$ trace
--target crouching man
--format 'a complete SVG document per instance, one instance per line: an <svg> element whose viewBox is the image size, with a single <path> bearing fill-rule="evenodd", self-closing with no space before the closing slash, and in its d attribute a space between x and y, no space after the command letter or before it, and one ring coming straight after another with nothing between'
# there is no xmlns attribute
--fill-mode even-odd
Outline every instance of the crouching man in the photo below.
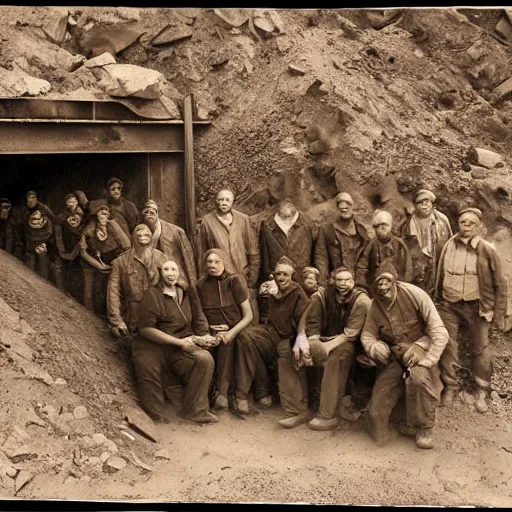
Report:
<svg viewBox="0 0 512 512"><path fill-rule="evenodd" d="M310 350L315 365L324 367L321 385L319 410L317 417L311 420L308 426L315 430L330 430L336 428L340 422L339 413L339 402L344 395L346 384L355 354L355 342L359 339L371 301L365 291L354 288L354 277L346 267L340 267L333 272L334 283L312 295L306 322L306 334L300 332L293 348L294 357L299 361L302 355L307 355ZM297 371L296 387L300 389L299 375Z"/></svg>
<svg viewBox="0 0 512 512"><path fill-rule="evenodd" d="M448 341L448 333L432 301L426 292L416 286L398 281L396 272L391 265L385 264L377 272L375 278L376 294L368 313L361 337L361 341L365 350L370 357L384 366L378 376L374 386L369 406L369 422L372 436L378 444L384 444L389 437L388 423L391 411L405 391L407 417L407 426L416 430L416 446L426 449L434 448L433 431L435 423L435 410L439 403L443 385L440 379L440 371L437 363Z"/></svg>
<svg viewBox="0 0 512 512"><path fill-rule="evenodd" d="M179 270L176 262L169 260L163 263L161 270L161 279L158 285L147 289L139 305L139 336L132 339L132 353L141 405L156 422L168 423L163 413L164 401L162 380L165 372L172 372L185 387L181 416L193 422L204 424L217 422L219 418L209 411L208 393L212 380L214 369L214 360L206 348L210 348L216 339L208 334L208 325L195 290L178 284Z"/></svg>

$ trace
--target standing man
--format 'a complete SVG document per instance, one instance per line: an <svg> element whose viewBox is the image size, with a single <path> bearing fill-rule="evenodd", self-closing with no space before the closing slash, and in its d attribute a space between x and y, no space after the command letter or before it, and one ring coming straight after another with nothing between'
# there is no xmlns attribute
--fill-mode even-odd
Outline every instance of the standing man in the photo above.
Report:
<svg viewBox="0 0 512 512"><path fill-rule="evenodd" d="M300 332L293 348L294 357L298 362L302 355L307 355L310 351L315 365L324 367L321 386L318 416L309 422L309 427L315 430L331 430L337 427L340 421L339 414L339 404L345 393L345 388L356 350L354 345L359 339L371 301L363 289L354 289L354 278L350 271L344 267L340 267L333 272L334 283L312 295L306 322L306 333ZM295 386L300 390L300 379L297 371Z"/></svg>
<svg viewBox="0 0 512 512"><path fill-rule="evenodd" d="M368 244L357 264L356 271L356 283L361 286L365 287L373 295L374 282L377 269L387 261L395 268L399 281L411 282L414 276L413 271L412 260L408 248L403 240L392 234L393 221L392 216L389 212L382 210L376 211L372 220L372 226L375 231L375 237Z"/></svg>
<svg viewBox="0 0 512 512"><path fill-rule="evenodd" d="M439 313L450 335L449 343L441 358L441 375L446 387L443 398L443 405L450 405L458 388L458 381L456 371L458 367L458 339L459 329L461 325L471 328L473 345L473 364L472 371L477 387L475 409L484 414L488 409L485 398L489 394L492 371L492 359L488 336L489 325L493 319L499 324L507 312L507 282L503 272L501 260L495 248L481 237L482 223L482 212L476 208L466 208L460 212L458 220L459 230L444 246L440 257L436 283L436 292L439 303Z"/></svg>
<svg viewBox="0 0 512 512"><path fill-rule="evenodd" d="M398 281L395 269L388 262L378 269L375 275L376 294L368 313L361 337L362 345L369 356L383 366L374 385L368 409L372 438L379 444L384 444L389 437L388 423L390 415L399 398L405 393L407 417L407 426L416 430L416 444L419 448L428 449L434 446L433 431L435 424L435 412L439 403L442 387L439 368L437 363L448 341L448 333L431 299L425 291L411 284Z"/></svg>
<svg viewBox="0 0 512 512"><path fill-rule="evenodd" d="M202 275L205 271L203 256L208 249L218 248L224 251L229 259L228 265L235 273L244 278L249 289L255 324L259 317L256 299L258 276L260 265L260 256L257 238L247 215L232 208L234 196L230 190L223 189L218 192L216 198L216 209L204 216L197 229L195 237L195 243L197 266Z"/></svg>
<svg viewBox="0 0 512 512"><path fill-rule="evenodd" d="M266 218L262 224L260 234L261 267L260 278L261 282L267 281L279 258L286 256L293 262L297 275L301 278L303 268L309 266L312 260L314 239L313 232L313 225L310 219L303 214L298 212L290 198L284 198L279 204L276 213Z"/></svg>
<svg viewBox="0 0 512 512"><path fill-rule="evenodd" d="M314 256L315 262L315 266L320 272L321 276L321 280L325 282L332 271L341 266L346 267L353 275L357 263L365 248L369 240L368 234L365 227L354 219L353 208L354 203L352 197L347 192L341 192L336 197L336 203L341 216L334 223L321 227L319 231L316 243Z"/></svg>
<svg viewBox="0 0 512 512"><path fill-rule="evenodd" d="M117 337L136 332L138 325L138 314L139 304L145 291L151 286L156 286L160 279L160 270L163 263L167 258L162 252L151 247L151 232L148 226L141 224L134 229L132 240L132 248L112 261L112 269L108 277L107 292L107 307L109 327L112 333Z"/></svg>
<svg viewBox="0 0 512 512"><path fill-rule="evenodd" d="M194 256L191 244L184 230L180 227L160 219L158 213L158 206L153 200L149 200L145 205L142 211L142 222L150 228L151 232L151 245L154 249L158 249L178 264L180 271L180 276L187 282L189 286L194 286L197 280Z"/></svg>
<svg viewBox="0 0 512 512"><path fill-rule="evenodd" d="M398 229L399 234L407 244L411 254L416 277L414 283L419 286L432 296L435 286L435 280L438 261L443 246L453 234L448 217L433 207L437 197L429 190L421 189L415 193L413 200L415 211Z"/></svg>
<svg viewBox="0 0 512 512"><path fill-rule="evenodd" d="M138 222L139 216L139 212L133 203L124 197L122 196L123 184L120 179L113 177L107 181L107 203L110 209L111 215L111 219L116 220L129 238Z"/></svg>
<svg viewBox="0 0 512 512"><path fill-rule="evenodd" d="M8 198L0 198L0 249L1 249L9 253L13 253L14 235L14 231L11 213L12 205Z"/></svg>

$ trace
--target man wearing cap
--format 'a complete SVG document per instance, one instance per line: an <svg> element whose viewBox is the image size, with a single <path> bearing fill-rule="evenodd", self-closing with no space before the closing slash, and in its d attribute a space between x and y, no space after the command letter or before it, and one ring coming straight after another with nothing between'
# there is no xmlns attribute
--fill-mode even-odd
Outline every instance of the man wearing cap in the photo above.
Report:
<svg viewBox="0 0 512 512"><path fill-rule="evenodd" d="M375 273L376 294L368 312L361 336L361 341L366 353L382 367L373 388L368 410L371 435L377 443L384 444L389 438L388 422L391 412L401 396L405 393L407 427L416 430L416 446L426 449L434 446L433 431L435 424L435 412L439 402L442 389L438 361L448 341L448 333L432 300L425 291L415 285L398 281L396 269L387 261Z"/></svg>
<svg viewBox="0 0 512 512"><path fill-rule="evenodd" d="M14 239L14 230L11 213L12 205L9 199L5 198L0 198L0 249L12 254L13 249Z"/></svg>
<svg viewBox="0 0 512 512"><path fill-rule="evenodd" d="M450 405L458 388L457 370L458 366L458 333L461 325L468 327L472 332L473 352L472 374L477 386L475 409L484 414L488 409L485 398L489 394L492 370L491 350L488 337L489 325L493 319L499 324L507 312L507 282L503 272L501 260L494 246L481 237L482 221L482 212L476 208L466 208L459 213L458 222L459 232L449 239L442 250L439 261L436 283L436 297L439 303L438 310L450 335L450 340L440 362L441 374L445 387L443 398L443 405Z"/></svg>
<svg viewBox="0 0 512 512"><path fill-rule="evenodd" d="M314 240L313 225L310 219L304 214L299 212L293 203L289 198L284 198L279 204L276 212L265 219L262 224L260 231L260 241L261 261L260 282L267 281L278 260L282 256L287 256L293 262L299 279L303 268L311 264Z"/></svg>
<svg viewBox="0 0 512 512"><path fill-rule="evenodd" d="M101 290L96 291L95 295L102 297L106 287L106 277L111 270L112 261L131 247L131 242L117 222L109 219L110 210L105 201L97 200L89 203L90 214L94 216L82 233L80 241L80 254L83 260L84 284L84 296L83 303L89 310L94 311L93 292L95 276L101 277Z"/></svg>
<svg viewBox="0 0 512 512"><path fill-rule="evenodd" d="M336 222L320 227L315 246L314 256L315 266L320 272L321 280L325 282L332 271L341 266L348 268L350 272L354 273L355 267L369 240L366 228L354 218L353 211L354 203L351 195L345 192L341 192L336 197L336 202L340 215Z"/></svg>
<svg viewBox="0 0 512 512"><path fill-rule="evenodd" d="M409 247L415 270L415 278L414 283L432 295L435 287L436 268L441 251L444 245L453 234L448 218L433 206L437 197L428 189L419 189L413 197L415 211L398 229L399 234Z"/></svg>
<svg viewBox="0 0 512 512"><path fill-rule="evenodd" d="M123 185L122 181L118 178L113 177L107 181L107 203L110 209L111 219L116 220L128 237L129 239L138 221L139 217L139 213L135 205L129 200L122 196Z"/></svg>
<svg viewBox="0 0 512 512"><path fill-rule="evenodd" d="M340 267L333 272L334 283L312 295L307 315L305 332L299 330L293 349L293 355L300 366L301 358L311 353L314 364L324 368L321 385L319 411L316 418L309 422L309 427L315 430L331 430L337 427L340 421L339 414L339 404L345 393L345 389L355 352L355 344L359 339L371 301L363 289L354 289L354 277L346 267ZM299 372L296 372L294 387L301 389Z"/></svg>
<svg viewBox="0 0 512 512"><path fill-rule="evenodd" d="M116 337L136 332L139 318L138 314L139 304L145 291L151 286L156 286L160 278L160 268L169 257L151 246L151 230L146 224L138 224L134 230L132 237L132 248L115 259L111 263L112 269L108 277L107 294L107 311L110 330Z"/></svg>
<svg viewBox="0 0 512 512"><path fill-rule="evenodd" d="M146 203L142 212L142 222L150 228L151 232L151 247L159 250L165 254L178 264L180 275L190 286L194 286L197 280L194 256L191 244L184 230L180 227L165 221L159 218L158 209L158 205L151 199Z"/></svg>
<svg viewBox="0 0 512 512"><path fill-rule="evenodd" d="M411 282L414 276L411 256L408 248L404 241L398 237L392 234L393 221L392 216L389 212L382 210L377 210L374 215L372 221L372 226L375 231L375 237L368 244L357 264L356 269L356 284L369 290L370 294L374 296L374 281L377 268L387 261L395 268L399 281Z"/></svg>
<svg viewBox="0 0 512 512"><path fill-rule="evenodd" d="M229 258L228 265L236 273L244 279L249 289L255 324L259 318L257 303L257 286L260 263L260 254L256 235L247 215L232 208L234 197L233 191L224 189L218 192L216 196L216 209L204 216L197 228L194 238L195 254L199 273L203 275L206 271L203 255L208 249L217 248L223 250Z"/></svg>

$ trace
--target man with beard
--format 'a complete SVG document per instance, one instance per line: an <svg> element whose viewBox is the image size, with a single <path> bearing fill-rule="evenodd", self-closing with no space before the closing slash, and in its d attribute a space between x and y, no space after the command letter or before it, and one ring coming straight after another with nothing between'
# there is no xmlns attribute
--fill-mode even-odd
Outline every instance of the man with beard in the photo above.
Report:
<svg viewBox="0 0 512 512"><path fill-rule="evenodd" d="M324 283L332 271L341 266L346 267L353 275L357 263L369 241L368 234L365 227L355 220L353 213L354 202L350 194L343 192L336 195L336 202L340 215L336 221L320 228L316 242L314 256L315 266L320 272L321 278Z"/></svg>
<svg viewBox="0 0 512 512"><path fill-rule="evenodd" d="M12 203L6 198L0 198L0 249L12 254L13 249L14 239L14 231L11 213Z"/></svg>
<svg viewBox="0 0 512 512"><path fill-rule="evenodd" d="M202 275L205 271L204 263L202 255L209 249L218 248L224 251L229 259L228 264L233 271L244 279L249 289L255 323L259 319L257 303L257 285L260 262L260 254L256 236L248 216L232 208L234 196L230 190L222 190L217 193L216 200L216 209L204 216L197 229L194 240L198 269Z"/></svg>
<svg viewBox="0 0 512 512"><path fill-rule="evenodd" d="M378 444L383 444L389 440L388 422L391 412L401 396L405 393L407 423L407 427L415 429L416 444L419 448L428 449L434 446L433 431L435 424L435 412L439 403L442 387L438 362L448 341L448 333L431 299L425 291L409 283L397 281L397 274L393 266L387 262L375 272L376 295L368 312L361 336L361 342L367 354L378 363L382 365L373 389L368 409L371 435Z"/></svg>
<svg viewBox="0 0 512 512"><path fill-rule="evenodd" d="M302 269L311 264L314 239L312 222L303 213L299 213L293 203L288 197L280 201L277 211L263 221L260 231L261 273L260 278L261 282L267 281L279 258L286 255L293 263L299 278L301 277Z"/></svg>
<svg viewBox="0 0 512 512"><path fill-rule="evenodd" d="M12 220L14 228L14 252L15 256L22 260L25 258L26 248L25 243L24 228L30 215L38 209L45 217L53 222L55 218L54 214L49 207L39 201L38 201L36 193L34 191L30 191L26 194L24 203L14 208L12 214Z"/></svg>
<svg viewBox="0 0 512 512"><path fill-rule="evenodd" d="M415 278L414 283L432 295L435 287L435 276L440 253L444 245L453 234L448 217L433 207L436 197L430 190L422 189L415 193L414 198L415 212L399 227L398 232L409 248L415 270Z"/></svg>
<svg viewBox="0 0 512 512"><path fill-rule="evenodd" d="M375 231L375 237L368 244L357 264L356 269L356 284L366 288L373 295L374 280L377 269L387 261L395 268L400 281L410 282L414 279L412 261L411 256L408 248L403 240L392 234L393 221L392 216L389 212L382 210L375 211L372 221L372 226Z"/></svg>
<svg viewBox="0 0 512 512"><path fill-rule="evenodd" d="M460 325L467 327L471 330L473 359L472 372L477 387L475 409L484 414L488 409L485 399L490 390L492 371L492 355L488 337L489 326L493 319L499 324L507 314L508 292L507 282L500 257L493 245L483 239L481 235L482 225L482 212L476 208L466 208L460 212L458 220L459 230L445 245L440 255L436 286L436 297L439 302L439 313L450 335L448 345L441 358L441 376L446 387L443 396L443 405L450 405L458 388L458 340Z"/></svg>
<svg viewBox="0 0 512 512"><path fill-rule="evenodd" d="M83 231L80 241L80 254L83 260L84 286L84 296L83 303L90 311L94 311L93 293L95 277L102 277L100 287L94 295L103 297L106 286L106 277L111 270L112 261L132 246L130 240L115 220L109 220L110 210L104 201L96 201L91 208L91 213L94 217Z"/></svg>
<svg viewBox="0 0 512 512"><path fill-rule="evenodd" d="M178 264L180 271L180 276L185 279L189 286L194 286L197 280L194 256L191 244L184 230L180 227L165 221L159 218L157 203L150 199L145 205L142 211L142 222L150 228L151 232L151 245L154 249L158 249Z"/></svg>
<svg viewBox="0 0 512 512"><path fill-rule="evenodd" d="M26 248L25 261L31 270L35 271L38 263L41 276L46 279L50 280L51 265L54 264L55 283L58 288L63 290L62 262L59 257L55 242L54 228L52 220L39 210L35 210L29 216L24 225L24 244Z"/></svg>
<svg viewBox="0 0 512 512"><path fill-rule="evenodd" d="M268 324L249 327L237 344L236 388L237 408L242 413L249 413L248 396L252 386L254 399L262 405L267 406L272 403L269 386L269 371L277 362L280 400L287 416L278 422L285 428L292 428L309 421L312 417L307 408L307 403L300 384L296 386L296 372L292 358L292 342L297 333L297 327L309 301L304 291L292 278L295 271L289 259L284 256L278 262L273 273L277 288L277 293L269 297Z"/></svg>
<svg viewBox="0 0 512 512"><path fill-rule="evenodd" d="M119 225L129 238L139 219L139 212L133 203L124 197L122 196L123 184L121 180L115 177L108 180L107 185L107 203L110 209L111 219L116 220Z"/></svg>
<svg viewBox="0 0 512 512"><path fill-rule="evenodd" d="M60 257L63 261L64 281L66 284L66 288L69 288L67 278L70 271L75 268L78 256L80 252L80 246L79 244L81 235L86 225L85 215L79 204L77 193L68 193L65 198L65 202L66 208L56 216L55 231L55 236L56 244Z"/></svg>
<svg viewBox="0 0 512 512"><path fill-rule="evenodd" d="M309 356L310 351L315 365L324 367L323 377L321 382L320 401L318 415L309 422L309 427L315 430L331 430L339 426L339 404L345 393L345 389L356 350L355 345L359 339L371 301L363 290L354 288L354 277L346 267L340 267L333 272L334 284L312 295L306 322L306 331L298 334L293 350L293 355L298 362L303 355ZM299 374L297 371L294 386L300 388Z"/></svg>
<svg viewBox="0 0 512 512"><path fill-rule="evenodd" d="M211 249L206 252L205 257L207 272L197 283L197 291L205 315L211 329L220 338L221 342L215 350L215 364L216 387L215 408L224 409L228 407L228 394L234 381L235 346L237 340L245 335L245 328L251 324L253 317L247 289L241 278L226 268L225 262L229 258L219 249Z"/></svg>
<svg viewBox="0 0 512 512"><path fill-rule="evenodd" d="M136 331L138 327L138 310L140 301L144 293L149 287L157 285L160 278L160 269L166 257L162 252L151 247L151 230L144 224L138 224L134 230L132 237L132 248L112 261L112 269L108 277L107 294L107 307L109 327L114 336L119 337Z"/></svg>

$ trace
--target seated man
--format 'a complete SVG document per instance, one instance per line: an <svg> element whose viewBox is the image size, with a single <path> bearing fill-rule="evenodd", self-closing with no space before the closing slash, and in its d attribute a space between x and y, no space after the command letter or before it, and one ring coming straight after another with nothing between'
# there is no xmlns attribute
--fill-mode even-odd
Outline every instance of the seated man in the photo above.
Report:
<svg viewBox="0 0 512 512"><path fill-rule="evenodd" d="M248 395L252 385L254 399L264 406L271 404L268 368L278 363L279 392L282 405L288 416L280 421L281 425L290 427L299 425L311 419L300 385L297 388L295 377L296 371L293 365L291 348L293 339L296 335L299 321L309 302L304 290L291 279L295 271L289 259L284 256L278 262L273 273L277 288L277 293L269 298L268 324L252 326L245 331L244 337L239 339L237 345L236 390L236 401L238 412L249 413Z"/></svg>
<svg viewBox="0 0 512 512"><path fill-rule="evenodd" d="M376 294L368 313L361 337L362 344L368 355L383 366L374 386L369 406L369 417L372 436L379 445L388 441L388 423L391 411L405 392L407 416L407 426L416 430L416 446L425 449L434 448L433 431L435 423L435 412L440 400L442 386L438 361L448 341L448 333L432 301L426 292L412 284L397 281L397 274L393 267L388 263L377 270L375 277Z"/></svg>
<svg viewBox="0 0 512 512"><path fill-rule="evenodd" d="M148 289L143 296L139 306L139 337L132 338L132 353L141 405L156 422L169 422L163 415L164 400L162 380L165 372L170 371L186 386L183 397L182 417L194 422L204 424L217 422L219 418L209 411L208 393L212 380L214 368L214 360L206 348L210 348L216 339L208 335L208 326L195 290L178 285L179 272L177 264L169 259L163 263L161 270L161 279L158 285Z"/></svg>
<svg viewBox="0 0 512 512"><path fill-rule="evenodd" d="M160 279L160 272L163 262L167 259L162 252L151 247L151 232L149 227L140 223L133 231L132 240L132 249L122 254L112 262L112 269L109 275L107 287L107 307L109 327L112 333L117 337L136 332L138 325L138 310L140 301L145 291L151 286L157 285Z"/></svg>
<svg viewBox="0 0 512 512"><path fill-rule="evenodd" d="M207 274L198 281L196 287L203 310L210 327L218 337L222 340L215 350L215 359L216 363L215 372L216 387L215 408L223 409L228 407L228 393L232 384L234 384L234 366L235 346L237 337L242 336L245 328L251 324L253 317L248 291L242 278L227 269L225 265L229 260L223 251L219 249L209 249L205 255Z"/></svg>
<svg viewBox="0 0 512 512"><path fill-rule="evenodd" d="M339 404L343 396L355 352L355 343L359 338L371 301L363 290L354 288L354 279L352 274L346 267L340 267L333 272L334 285L330 285L312 296L306 322L306 334L300 331L293 349L295 359L300 360L301 353L307 355L310 349L315 365L324 367L320 396L320 403L317 417L310 421L309 427L315 430L330 430L336 428L340 421L339 414ZM297 372L296 386L299 387Z"/></svg>

